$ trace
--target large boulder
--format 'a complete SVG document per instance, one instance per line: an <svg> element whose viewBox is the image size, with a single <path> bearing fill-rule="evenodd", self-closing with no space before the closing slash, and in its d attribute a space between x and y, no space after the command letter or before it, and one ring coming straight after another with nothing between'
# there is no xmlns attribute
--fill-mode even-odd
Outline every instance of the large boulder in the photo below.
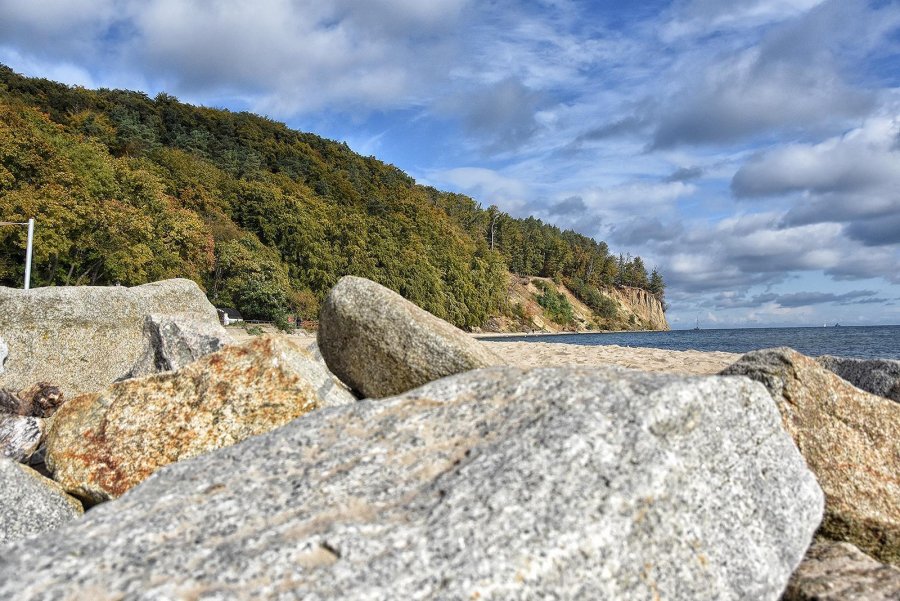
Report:
<svg viewBox="0 0 900 601"><path fill-rule="evenodd" d="M816 359L819 364L861 389L874 394L900 402L900 361L881 359L860 359L825 355Z"/></svg>
<svg viewBox="0 0 900 601"><path fill-rule="evenodd" d="M189 315L147 315L144 324L144 334L146 345L143 353L136 363L122 379L144 376L162 372L176 370L204 356L219 350L232 341L231 337L218 321L213 322L208 319L197 319Z"/></svg>
<svg viewBox="0 0 900 601"><path fill-rule="evenodd" d="M25 416L0 413L0 458L6 458L18 462L28 461L40 448L46 432L45 420L30 416Z"/></svg>
<svg viewBox="0 0 900 601"><path fill-rule="evenodd" d="M65 493L55 482L46 478L29 468L9 460L0 458L0 544L7 544L51 530L82 515L84 510L79 502Z"/></svg>
<svg viewBox="0 0 900 601"><path fill-rule="evenodd" d="M331 289L322 306L317 339L319 348L330 369L343 381L366 397L377 398L401 393L440 378L472 369L502 364L499 357L459 329L427 312L387 288L364 278L345 276Z"/></svg>
<svg viewBox="0 0 900 601"><path fill-rule="evenodd" d="M219 323L216 312L196 283L185 279L174 279L133 287L50 287L27 290L0 287L0 333L9 348L9 355L0 378L0 387L16 390L28 387L39 381L48 381L57 384L68 397L78 393L96 391L127 374L142 356L147 346L143 331L146 316L152 314L179 313L212 324Z"/></svg>
<svg viewBox="0 0 900 601"><path fill-rule="evenodd" d="M778 348L749 353L721 373L729 375L745 375L764 384L778 405L786 429L790 433L825 493L826 512L821 531L827 538L850 542L883 561L900 564L900 404L861 390L819 365L816 361L788 348Z"/></svg>
<svg viewBox="0 0 900 601"><path fill-rule="evenodd" d="M802 563L792 576L782 601L897 601L900 597L900 569L874 560L849 543L824 540L813 542Z"/></svg>
<svg viewBox="0 0 900 601"><path fill-rule="evenodd" d="M246 438L272 430L307 412L323 407L355 402L355 396L335 386L326 369L307 352L284 337L261 337L240 346L229 346L188 365L180 370L116 383L101 392L82 395L67 401L56 414L47 437L46 464L56 480L70 493L92 504L117 497L147 478L162 466L236 443Z"/></svg>
<svg viewBox="0 0 900 601"><path fill-rule="evenodd" d="M50 539L12 546L0 564L0 594L22 599L89 597L94 591L110 591L129 599L196 598L375 599L606 599L777 600L807 547L822 514L822 493L780 422L780 416L763 387L746 379L712 377L696 379L611 369L556 368L540 369L492 368L446 378L400 396L314 412L275 431L164 469L120 499L97 507Z"/></svg>

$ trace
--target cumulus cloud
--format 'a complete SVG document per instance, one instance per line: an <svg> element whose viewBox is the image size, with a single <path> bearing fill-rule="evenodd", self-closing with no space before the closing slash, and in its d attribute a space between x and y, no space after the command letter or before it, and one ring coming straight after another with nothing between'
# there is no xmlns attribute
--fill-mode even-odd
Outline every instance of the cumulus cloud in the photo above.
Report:
<svg viewBox="0 0 900 601"><path fill-rule="evenodd" d="M732 180L732 189L737 197L756 197L806 191L815 194L862 192L890 188L894 190L900 189L900 151L895 147L900 130L900 120L881 118L868 120L865 125L842 136L831 138L819 144L793 144L759 155L740 168Z"/></svg>
<svg viewBox="0 0 900 601"><path fill-rule="evenodd" d="M686 292L705 293L721 291L748 290L755 286L781 284L794 273L810 272L824 273L836 280L855 280L877 278L896 283L900 280L897 250L890 247L875 249L869 248L846 236L840 224L822 223L785 227L781 224L781 216L778 212L741 216L725 219L715 225L695 224L676 238L656 244L656 250L668 282Z"/></svg>
<svg viewBox="0 0 900 601"><path fill-rule="evenodd" d="M834 137L817 144L791 144L757 156L739 169L732 180L731 189L738 198L749 199L788 195L793 205L783 218L786 225L797 225L827 222L844 223L847 236L870 246L888 245L900 243L900 157L896 142L900 129L900 118L874 118L843 136Z"/></svg>
<svg viewBox="0 0 900 601"><path fill-rule="evenodd" d="M585 214L587 211L587 207L581 197L577 196L571 196L559 201L551 204L547 210L549 215L557 216L574 215L576 216Z"/></svg>
<svg viewBox="0 0 900 601"><path fill-rule="evenodd" d="M507 77L500 81L485 85L447 99L439 103L439 109L443 112L460 116L467 130L481 140L483 144L490 153L518 148L532 137L539 128L536 115L544 100L543 94L530 89L516 77Z"/></svg>
<svg viewBox="0 0 900 601"><path fill-rule="evenodd" d="M508 177L495 170L473 167L463 167L430 173L429 180L451 187L481 200L485 205L496 204L506 211L514 212L525 205L528 192L528 188L525 183L514 178Z"/></svg>
<svg viewBox="0 0 900 601"><path fill-rule="evenodd" d="M799 133L837 128L870 112L878 100L871 92L852 84L850 71L867 52L895 29L900 21L900 7L891 4L872 11L865 0L831 0L820 4L775 28L758 44L732 51L707 65L690 63L684 64L685 84L667 99L659 101L658 124L653 137L652 148L668 148L683 144L731 143L776 132Z"/></svg>
<svg viewBox="0 0 900 601"><path fill-rule="evenodd" d="M609 237L614 241L626 247L633 247L646 244L651 241L656 241L660 242L676 240L685 232L681 222L670 220L664 223L661 219L654 217L647 218L637 217L625 221L619 222L612 226Z"/></svg>
<svg viewBox="0 0 900 601"><path fill-rule="evenodd" d="M465 12L468 0L440 0L426 3L398 0L315 2L311 0L262 0L252 3L227 2L211 4L200 0L92 0L87 3L62 0L29 4L7 0L0 2L0 32L3 40L43 61L68 57L104 70L103 78L117 79L118 73L141 72L150 85L176 93L206 95L231 91L247 98L252 109L283 115L332 108L380 108L412 105L451 58L454 26Z"/></svg>

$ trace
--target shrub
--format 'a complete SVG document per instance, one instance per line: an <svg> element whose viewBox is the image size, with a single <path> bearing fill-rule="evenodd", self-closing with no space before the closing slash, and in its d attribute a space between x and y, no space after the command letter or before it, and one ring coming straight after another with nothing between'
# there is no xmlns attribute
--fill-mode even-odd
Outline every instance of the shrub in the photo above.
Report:
<svg viewBox="0 0 900 601"><path fill-rule="evenodd" d="M566 297L549 286L545 285L543 289L543 293L537 297L537 301L540 306L544 308L545 315L553 321L560 324L569 324L574 320L573 309Z"/></svg>
<svg viewBox="0 0 900 601"><path fill-rule="evenodd" d="M612 299L602 294L593 286L587 284L579 278L575 278L567 282L574 295L585 304L600 317L610 320L615 318L617 314L617 305Z"/></svg>

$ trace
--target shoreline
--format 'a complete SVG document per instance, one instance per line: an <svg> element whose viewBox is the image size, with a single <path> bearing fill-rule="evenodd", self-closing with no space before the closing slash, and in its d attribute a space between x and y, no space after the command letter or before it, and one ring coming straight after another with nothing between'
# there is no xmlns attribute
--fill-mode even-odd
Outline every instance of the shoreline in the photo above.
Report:
<svg viewBox="0 0 900 601"><path fill-rule="evenodd" d="M478 340L501 358L504 365L523 368L540 367L573 366L594 367L617 366L646 371L690 375L715 375L739 359L742 354L714 351L678 350L612 345L591 345L563 344L533 340L525 341L498 341ZM282 334L304 348L316 341L316 333L304 332L291 334ZM240 328L228 328L235 343L242 343L254 337ZM559 334L547 333L536 333L527 335L535 338ZM482 334L469 334L475 339L484 338ZM511 334L503 337L518 336L522 334Z"/></svg>
<svg viewBox="0 0 900 601"><path fill-rule="evenodd" d="M466 332L471 336L477 339L490 338L531 337L546 337L568 335L593 335L616 334L643 333L668 332L672 330L589 330L585 331L535 332L499 332L495 333L487 332Z"/></svg>

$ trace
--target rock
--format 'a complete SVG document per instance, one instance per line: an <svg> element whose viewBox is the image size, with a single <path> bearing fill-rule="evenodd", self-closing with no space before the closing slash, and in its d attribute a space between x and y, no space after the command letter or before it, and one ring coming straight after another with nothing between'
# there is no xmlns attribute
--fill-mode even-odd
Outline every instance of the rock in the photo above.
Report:
<svg viewBox="0 0 900 601"><path fill-rule="evenodd" d="M215 324L218 318L215 309L195 283L185 279L174 279L135 287L50 287L27 290L0 287L0 334L10 349L5 372L0 375L0 387L19 390L41 381L54 382L68 398L79 393L97 391L126 374L144 353L147 344L142 333L146 315L166 313L187 313L196 319Z"/></svg>
<svg viewBox="0 0 900 601"><path fill-rule="evenodd" d="M439 378L477 368L502 364L500 358L460 330L415 305L389 289L364 278L344 276L329 293L322 306L317 337L319 348L330 370L340 379L365 397L376 398L401 393Z"/></svg>
<svg viewBox="0 0 900 601"><path fill-rule="evenodd" d="M261 337L241 346L229 346L173 372L119 382L98 393L81 395L70 400L57 412L47 438L46 465L66 491L91 504L118 497L165 465L223 447L276 428L305 413L321 407L356 402L353 396L334 387L328 372L305 351L284 337Z"/></svg>
<svg viewBox="0 0 900 601"><path fill-rule="evenodd" d="M6 544L51 530L82 515L84 510L78 501L64 493L58 485L29 468L9 460L0 458L0 544Z"/></svg>
<svg viewBox="0 0 900 601"><path fill-rule="evenodd" d="M900 361L880 359L861 359L831 356L825 355L816 359L821 366L831 371L860 389L896 401L900 402Z"/></svg>
<svg viewBox="0 0 900 601"><path fill-rule="evenodd" d="M95 508L52 538L9 547L0 566L0 597L14 595L17 600L90 596L90 591L114 591L123 598L412 599L605 599L776 600L805 552L822 513L822 494L780 422L775 405L761 386L742 378L688 378L611 369L561 368L527 370L494 367L449 377L394 398L367 401L311 413L275 431L163 469L119 499Z"/></svg>
<svg viewBox="0 0 900 601"><path fill-rule="evenodd" d="M820 366L816 361L788 348L777 348L749 353L721 373L733 375L745 375L764 384L778 404L786 430L790 433L825 493L826 511L821 530L822 535L831 539L850 542L883 561L894 563L900 561L900 416L900 404L861 390Z"/></svg>
<svg viewBox="0 0 900 601"><path fill-rule="evenodd" d="M11 459L17 462L26 461L39 450L43 441L45 432L44 420L36 417L4 414L0 414L0 457Z"/></svg>
<svg viewBox="0 0 900 601"><path fill-rule="evenodd" d="M0 337L0 374L4 373L4 367L8 354L8 347L4 341L2 337Z"/></svg>
<svg viewBox="0 0 900 601"><path fill-rule="evenodd" d="M353 392L349 387L330 371L315 341L306 347L307 352L315 359L328 374L330 378L330 382L326 382L320 389L320 396L326 399L325 407L336 406L347 404L345 400L346 395L352 395L356 398ZM337 403L331 403L329 399L336 399Z"/></svg>
<svg viewBox="0 0 900 601"><path fill-rule="evenodd" d="M232 342L231 337L218 321L214 323L207 319L199 320L189 315L159 315L155 314L146 316L144 324L145 351L132 368L122 379L139 377L167 371L176 370L204 356L219 350L225 345Z"/></svg>
<svg viewBox="0 0 900 601"><path fill-rule="evenodd" d="M17 394L5 389L0 389L0 414L6 414L46 418L52 416L58 408L64 401L64 396L58 387L45 382L41 382Z"/></svg>
<svg viewBox="0 0 900 601"><path fill-rule="evenodd" d="M900 568L875 561L851 544L818 539L810 548L804 560L792 576L782 601L895 601L900 598Z"/></svg>

